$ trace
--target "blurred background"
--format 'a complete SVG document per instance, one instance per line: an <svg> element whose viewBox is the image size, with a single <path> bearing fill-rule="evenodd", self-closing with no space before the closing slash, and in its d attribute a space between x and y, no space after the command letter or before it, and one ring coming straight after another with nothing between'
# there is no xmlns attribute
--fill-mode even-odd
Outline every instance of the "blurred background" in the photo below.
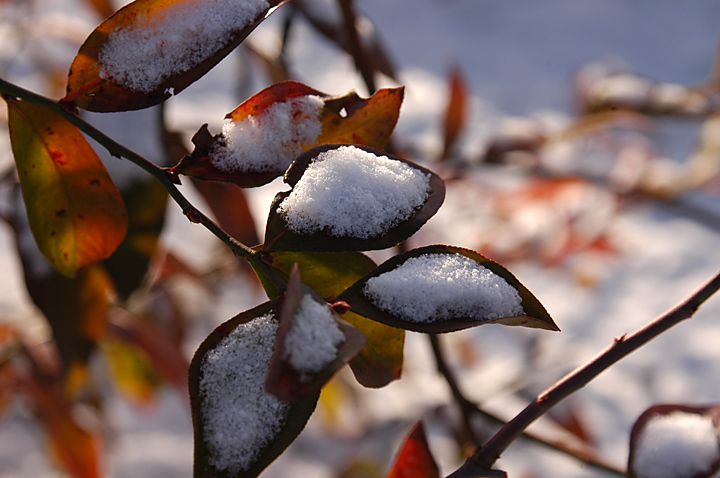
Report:
<svg viewBox="0 0 720 478"><path fill-rule="evenodd" d="M290 77L334 96L354 89L366 97L376 88L405 85L405 100L391 146L399 154L428 167L445 178L448 189L444 207L406 245L449 244L471 248L505 265L540 299L563 331L559 333L486 326L439 337L463 394L493 416L509 419L548 386L622 335L631 332L676 303L709 278L720 267L720 181L720 116L718 112L720 2L639 0L530 1L357 0L353 3L363 59L358 63L338 0L294 0L276 10L238 49L202 79L160 107L130 113L82 114L108 135L159 164L172 165L191 147L190 138L205 122L218 134L226 113L268 84ZM130 236L113 258L72 282L52 272L33 244L19 197L3 108L0 112L0 347L0 477L101 476L189 477L192 472L192 429L186 389L186 367L196 347L216 325L267 299L251 272L202 227L190 224L151 177L97 148L131 210ZM696 315L608 371L531 428L546 441L603 462L609 470L602 471L548 447L521 439L497 463L514 478L614 476L626 463L630 428L641 412L654 403L720 403L720 301L712 299ZM472 447L462 416L437 368L427 336L407 333L403 378L379 390L363 389L345 369L326 387L316 414L298 440L262 476L384 477L404 435L421 417L428 428L431 449L445 475L457 468ZM0 77L50 97L63 97L68 67L84 39L107 16L125 3L109 0L0 0ZM246 245L260 243L271 198L286 186L280 180L250 191L187 180L181 191ZM484 413L469 416L475 439L487 439L498 426ZM380 262L394 251L371 253Z"/></svg>

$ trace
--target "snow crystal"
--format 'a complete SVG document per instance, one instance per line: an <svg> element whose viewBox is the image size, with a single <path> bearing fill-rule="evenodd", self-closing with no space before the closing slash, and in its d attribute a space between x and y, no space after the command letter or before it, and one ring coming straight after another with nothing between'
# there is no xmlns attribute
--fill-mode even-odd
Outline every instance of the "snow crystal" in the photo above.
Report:
<svg viewBox="0 0 720 478"><path fill-rule="evenodd" d="M720 444L717 430L711 418L688 412L676 411L672 413L656 416L648 421L640 434L634 451L633 470L638 478L677 478L692 477L699 473L710 471L711 465L720 458Z"/></svg>
<svg viewBox="0 0 720 478"><path fill-rule="evenodd" d="M164 9L161 16L141 16L131 25L113 30L99 54L101 77L109 77L130 90L143 93L151 92L169 76L188 71L227 45L233 33L248 25L270 6L266 0L205 0L201 2L187 0L173 3Z"/></svg>
<svg viewBox="0 0 720 478"><path fill-rule="evenodd" d="M300 307L294 318L292 326L285 339L286 357L296 370L302 372L319 372L337 356L337 347L346 339L343 334L329 307L314 300L310 295L306 295L302 300ZM301 380L308 375L302 374Z"/></svg>
<svg viewBox="0 0 720 478"><path fill-rule="evenodd" d="M289 195L283 200L277 211L282 215L293 232L311 234L324 229L333 236L347 236L364 239L380 236L399 223L409 218L417 207L424 203L430 193L429 176L403 162L374 154L353 146L343 146L319 154L308 167Z"/></svg>
<svg viewBox="0 0 720 478"><path fill-rule="evenodd" d="M242 120L229 123L223 126L222 140L211 153L211 162L219 169L224 171L257 172L284 172L295 158L302 150L303 145L314 143L322 130L320 115L325 103L320 96L306 95L274 103L258 115L251 115Z"/></svg>
<svg viewBox="0 0 720 478"><path fill-rule="evenodd" d="M203 433L208 446L210 463L218 469L234 472L247 469L257 458L259 453L281 429L289 411L289 405L285 404L266 392L264 384L272 354L278 324L272 318L272 313L237 326L237 327L206 354L200 368L200 394L203 400L204 414Z"/></svg>
<svg viewBox="0 0 720 478"><path fill-rule="evenodd" d="M464 317L482 320L503 317L519 316L524 314L519 293L502 278L472 259L460 254L443 254L435 253L410 258L397 268L368 280L363 291L376 307L411 321L422 322L432 322L438 320Z"/></svg>

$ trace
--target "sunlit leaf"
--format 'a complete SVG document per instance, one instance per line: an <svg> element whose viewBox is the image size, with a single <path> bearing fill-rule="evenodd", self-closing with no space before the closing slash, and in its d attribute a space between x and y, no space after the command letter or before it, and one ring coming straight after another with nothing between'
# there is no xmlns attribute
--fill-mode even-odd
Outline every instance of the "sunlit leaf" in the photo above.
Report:
<svg viewBox="0 0 720 478"><path fill-rule="evenodd" d="M370 258L359 252L273 252L271 256L273 266L287 278L293 265L298 264L303 283L307 285L321 296L327 298L335 297L366 274L375 269L376 265ZM380 388L401 377L405 331L365 318L350 311L343 314L343 318L360 330L367 339L367 343L361 352L350 361L350 366L359 383L366 387Z"/></svg>
<svg viewBox="0 0 720 478"><path fill-rule="evenodd" d="M391 258L338 296L349 304L353 312L394 327L421 332L434 333L450 332L484 324L495 323L555 330L559 329L540 302L505 268L477 253L463 248L439 245L415 249Z"/></svg>
<svg viewBox="0 0 720 478"><path fill-rule="evenodd" d="M431 217L437 212L445 197L445 185L441 178L429 170L395 155L365 147L333 144L327 144L312 149L297 158L285 174L285 181L294 189L277 194L271 206L266 228L264 251L344 251L386 249L400 243L415 233Z"/></svg>
<svg viewBox="0 0 720 478"><path fill-rule="evenodd" d="M11 142L31 230L40 249L52 266L64 275L72 276L81 268L110 256L123 239L127 226L127 214L121 197L100 160L79 130L56 114L38 106L22 101L7 98Z"/></svg>
<svg viewBox="0 0 720 478"><path fill-rule="evenodd" d="M707 478L714 477L720 468L720 406L714 405L695 407L678 404L664 404L650 407L638 418L631 431L628 470L628 478L656 478L660 476L671 476L675 478Z"/></svg>
<svg viewBox="0 0 720 478"><path fill-rule="evenodd" d="M137 403L142 405L150 403L154 398L158 389L162 382L148 355L135 345L115 338L111 338L103 342L102 346L103 356L108 366L109 375L117 389L125 396Z"/></svg>
<svg viewBox="0 0 720 478"><path fill-rule="evenodd" d="M63 101L91 111L108 112L140 109L155 105L178 93L205 74L240 44L257 25L262 22L271 8L279 4L280 0L237 2L230 4L205 0L137 0L122 8L99 25L86 40L73 61L68 75L67 94Z"/></svg>
<svg viewBox="0 0 720 478"><path fill-rule="evenodd" d="M399 452L392 467L385 478L440 478L439 469L431 453L427 440L424 427L421 421L414 425Z"/></svg>
<svg viewBox="0 0 720 478"><path fill-rule="evenodd" d="M317 395L291 405L280 401L265 391L265 381L276 337L278 300L274 300L242 313L216 328L197 349L189 370L189 383L195 441L194 478L222 477L245 478L258 476L300 433L315 408Z"/></svg>
<svg viewBox="0 0 720 478"><path fill-rule="evenodd" d="M361 351L365 344L365 338L361 332L336 315L322 298L302 283L297 266L294 266L288 288L282 299L279 311L279 323L273 356L270 364L266 382L267 391L286 402L291 403L313 396L317 396L321 388L335 373L338 369Z"/></svg>
<svg viewBox="0 0 720 478"><path fill-rule="evenodd" d="M225 125L222 134L212 136L205 125L193 137L194 151L173 168L173 172L203 179L231 182L243 187L251 187L264 184L283 174L297 155L315 146L328 143L349 143L380 149L386 145L397 121L403 97L403 88L381 89L369 98L361 98L354 91L334 98L297 81L284 81L270 86L247 100L226 116L232 122Z"/></svg>

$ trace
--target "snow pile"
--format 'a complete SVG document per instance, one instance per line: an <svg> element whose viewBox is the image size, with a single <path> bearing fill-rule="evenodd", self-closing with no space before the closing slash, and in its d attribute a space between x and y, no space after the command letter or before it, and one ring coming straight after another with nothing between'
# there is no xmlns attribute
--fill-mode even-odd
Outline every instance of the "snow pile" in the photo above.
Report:
<svg viewBox="0 0 720 478"><path fill-rule="evenodd" d="M163 10L161 15L141 16L131 25L116 29L110 33L99 55L101 77L109 77L119 84L133 91L144 93L151 92L170 76L188 71L227 45L232 38L233 34L252 23L256 17L269 8L267 0L186 0L173 3Z"/></svg>
<svg viewBox="0 0 720 478"><path fill-rule="evenodd" d="M324 103L321 97L313 95L306 95L275 103L256 116L251 115L244 119L223 125L222 140L211 153L211 163L219 169L228 172L238 171L243 172L284 172L295 158L302 150L304 145L315 143L322 130L320 118Z"/></svg>
<svg viewBox="0 0 720 478"><path fill-rule="evenodd" d="M285 341L286 357L295 370L302 372L301 380L307 377L306 373L320 371L337 357L337 347L346 340L329 307L314 300L310 295L306 295L302 300L300 307L295 316Z"/></svg>
<svg viewBox="0 0 720 478"><path fill-rule="evenodd" d="M285 219L290 230L296 233L312 234L324 229L331 235L340 237L347 236L364 239L381 236L394 226L409 218L417 207L422 206L429 194L429 177L404 162L373 154L353 146L343 146L319 154L308 167L289 195L280 204L278 211Z"/></svg>
<svg viewBox="0 0 720 478"><path fill-rule="evenodd" d="M711 418L692 413L676 411L668 414L656 416L648 421L639 436L634 450L633 471L638 478L689 478L701 473L710 471L713 464L720 459L720 444L718 438L718 432Z"/></svg>
<svg viewBox="0 0 720 478"><path fill-rule="evenodd" d="M272 354L278 323L272 319L272 314L268 314L240 325L218 343L216 347L206 354L200 368L200 395L203 401L204 414L203 433L208 446L210 463L218 469L235 473L248 468L257 458L260 452L281 429L290 407L266 392L264 384Z"/></svg>
<svg viewBox="0 0 720 478"><path fill-rule="evenodd" d="M439 320L455 318L469 318L481 320L503 317L519 316L524 314L519 293L502 278L472 259L460 254L439 254L435 253L410 258L397 268L368 280L363 291L376 307L408 320L419 322L431 322Z"/></svg>

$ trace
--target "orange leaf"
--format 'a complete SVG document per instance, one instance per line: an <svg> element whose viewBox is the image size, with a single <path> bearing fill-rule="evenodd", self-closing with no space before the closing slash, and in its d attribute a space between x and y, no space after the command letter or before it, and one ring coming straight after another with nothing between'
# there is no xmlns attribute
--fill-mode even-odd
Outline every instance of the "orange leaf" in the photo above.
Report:
<svg viewBox="0 0 720 478"><path fill-rule="evenodd" d="M403 444L401 449L393 465L386 478L440 478L439 469L431 454L422 422L417 422Z"/></svg>
<svg viewBox="0 0 720 478"><path fill-rule="evenodd" d="M178 93L205 74L240 44L253 29L264 20L270 8L279 4L281 0L239 2L234 8L226 3L203 0L136 0L116 12L97 27L81 47L71 66L68 76L67 94L63 101L91 111L106 112L140 109L155 105Z"/></svg>
<svg viewBox="0 0 720 478"><path fill-rule="evenodd" d="M446 159L451 153L452 148L463 126L467 112L468 94L467 87L458 68L454 68L451 73L450 78L450 95L445 116L444 127L444 149L442 153L441 159Z"/></svg>
<svg viewBox="0 0 720 478"><path fill-rule="evenodd" d="M403 88L381 89L369 98L361 98L353 91L342 96L331 97L300 82L284 81L268 87L247 100L225 117L232 120L219 135L212 136L205 125L192 137L196 148L191 155L184 157L172 172L202 179L231 182L242 187L251 187L265 184L283 174L296 156L313 147L328 143L348 143L380 149L386 145L397 121L403 97Z"/></svg>
<svg viewBox="0 0 720 478"><path fill-rule="evenodd" d="M123 239L127 226L127 214L121 197L101 161L79 130L55 113L27 102L7 99L9 111L9 126L12 146L30 226L39 248L55 269L67 276L72 276L81 268L110 256Z"/></svg>

